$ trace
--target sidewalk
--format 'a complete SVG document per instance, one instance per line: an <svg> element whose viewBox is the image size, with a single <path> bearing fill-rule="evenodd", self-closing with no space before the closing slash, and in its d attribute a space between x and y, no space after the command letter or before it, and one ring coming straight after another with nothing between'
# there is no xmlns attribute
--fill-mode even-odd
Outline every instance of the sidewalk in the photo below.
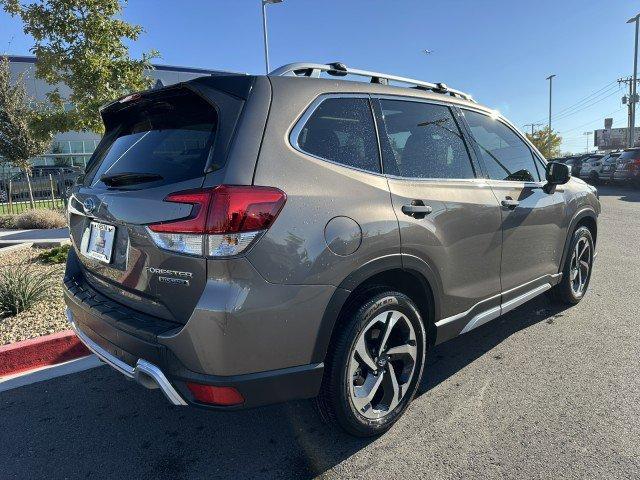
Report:
<svg viewBox="0 0 640 480"><path fill-rule="evenodd" d="M59 228L57 229L45 229L23 230L0 230L0 246L9 244L34 243L59 243L68 241L69 237L68 228Z"/></svg>

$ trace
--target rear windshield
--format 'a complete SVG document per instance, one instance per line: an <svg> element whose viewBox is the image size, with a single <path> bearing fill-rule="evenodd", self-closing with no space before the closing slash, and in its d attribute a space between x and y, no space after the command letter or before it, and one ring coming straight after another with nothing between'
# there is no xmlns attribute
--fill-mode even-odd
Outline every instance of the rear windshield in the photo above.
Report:
<svg viewBox="0 0 640 480"><path fill-rule="evenodd" d="M111 124L88 167L84 184L99 188L108 188L101 178L117 176L123 174L139 174L147 177L142 183L128 182L125 188L135 188L164 185L202 176L204 172L217 127L217 117L216 110L198 95L187 90L181 90L161 98L150 100L142 100L118 113L116 121Z"/></svg>
<svg viewBox="0 0 640 480"><path fill-rule="evenodd" d="M619 158L619 160L624 161L636 159L640 158L640 150L632 150L630 151L626 151L621 154Z"/></svg>

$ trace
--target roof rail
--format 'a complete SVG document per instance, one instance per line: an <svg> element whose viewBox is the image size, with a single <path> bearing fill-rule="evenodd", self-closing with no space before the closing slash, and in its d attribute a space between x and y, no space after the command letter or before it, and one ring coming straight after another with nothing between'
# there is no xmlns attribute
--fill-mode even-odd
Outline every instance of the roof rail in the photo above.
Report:
<svg viewBox="0 0 640 480"><path fill-rule="evenodd" d="M325 72L330 75L339 77L349 75L369 77L371 83L387 85L392 81L407 84L417 89L426 90L461 98L470 101L474 101L471 95L455 89L449 88L445 83L432 83L414 79L381 73L349 68L342 63L338 62L327 64L309 63L300 62L287 64L276 69L269 73L270 76L286 76L290 75L319 78L321 72Z"/></svg>

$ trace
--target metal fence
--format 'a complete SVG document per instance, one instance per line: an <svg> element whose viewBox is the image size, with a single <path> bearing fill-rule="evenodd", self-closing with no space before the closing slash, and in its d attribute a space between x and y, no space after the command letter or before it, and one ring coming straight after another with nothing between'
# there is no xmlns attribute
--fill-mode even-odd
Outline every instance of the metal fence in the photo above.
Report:
<svg viewBox="0 0 640 480"><path fill-rule="evenodd" d="M29 183L24 175L6 179L0 180L0 214L16 214L33 208L38 208L61 209L65 207L72 182L62 177L50 175L46 176L30 178L31 189L33 197L33 206L31 202L31 196L29 192Z"/></svg>

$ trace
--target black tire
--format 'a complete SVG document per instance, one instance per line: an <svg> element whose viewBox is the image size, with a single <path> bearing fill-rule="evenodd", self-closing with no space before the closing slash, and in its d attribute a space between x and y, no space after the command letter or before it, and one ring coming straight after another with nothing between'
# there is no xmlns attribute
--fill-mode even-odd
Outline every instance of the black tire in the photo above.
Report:
<svg viewBox="0 0 640 480"><path fill-rule="evenodd" d="M599 178L599 176L597 172L591 172L590 176L590 180L593 185L598 185L600 181Z"/></svg>
<svg viewBox="0 0 640 480"><path fill-rule="evenodd" d="M589 229L585 226L581 226L574 231L571 242L569 251L562 270L562 281L554 287L551 291L552 298L565 304L574 305L580 302L584 296L588 288L591 276L593 264L594 244L592 235ZM577 243L587 241L590 251L588 262L588 270L584 284L581 290L576 292L575 284L576 280L572 275L572 269L574 266L574 253Z"/></svg>
<svg viewBox="0 0 640 480"><path fill-rule="evenodd" d="M329 423L336 423L349 433L361 437L375 436L386 432L404 412L413 398L422 378L427 344L427 338L422 319L415 305L410 298L399 292L377 290L353 303L343 317L327 354L325 365L325 372L320 394L315 400L321 415ZM375 334L376 327L371 325L381 325L379 336L366 341L375 342L389 323L392 315L398 315L407 329L411 326L415 335L415 361L409 361L413 368L410 375L403 384L406 388L398 390L398 381L390 390L402 392L393 399L401 398L394 408L390 408L381 418L372 419L359 412L354 403L352 393L356 388L354 378L361 378L364 373L360 373L359 377L350 376L352 361L359 340L370 333ZM393 359L399 357L389 357L379 369L378 373L388 379L397 372L403 371ZM377 357L371 356L377 369L384 354ZM386 397L389 383L383 384L381 379L382 392ZM387 324L375 323L376 318L386 318ZM373 399L367 411L374 412ZM365 347L370 354L375 348L370 346ZM406 344L413 346L413 339ZM375 375L371 372L364 372L368 375ZM381 317L386 311L390 314ZM399 320L396 325L401 326ZM378 343L384 343L382 339Z"/></svg>

